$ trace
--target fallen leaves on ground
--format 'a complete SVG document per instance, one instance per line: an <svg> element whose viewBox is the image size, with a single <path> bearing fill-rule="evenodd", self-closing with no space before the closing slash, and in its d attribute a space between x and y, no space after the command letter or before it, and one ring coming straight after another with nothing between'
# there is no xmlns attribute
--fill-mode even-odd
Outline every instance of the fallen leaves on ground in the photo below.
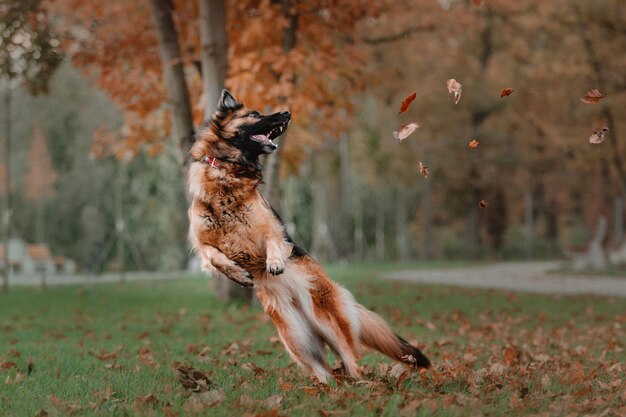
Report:
<svg viewBox="0 0 626 417"><path fill-rule="evenodd" d="M592 135L590 136L589 141L592 144L599 144L603 142L605 133L609 131L610 130L606 127L602 127L593 131Z"/></svg>
<svg viewBox="0 0 626 417"><path fill-rule="evenodd" d="M455 105L456 103L457 105L461 98L462 92L462 87L460 83L454 79L449 79L447 82L447 87L450 94L453 94Z"/></svg>
<svg viewBox="0 0 626 417"><path fill-rule="evenodd" d="M398 130L393 132L393 135L395 139L399 142L400 142L405 139L409 136L418 128L419 128L419 124L417 123L411 123L407 125L402 124Z"/></svg>
<svg viewBox="0 0 626 417"><path fill-rule="evenodd" d="M510 96L514 91L514 89L510 88L505 88L501 90L500 97L501 98L508 96Z"/></svg>
<svg viewBox="0 0 626 417"><path fill-rule="evenodd" d="M401 114L406 111L410 107L411 103L415 100L417 92L415 92L405 98L401 104L400 109L398 114Z"/></svg>
<svg viewBox="0 0 626 417"><path fill-rule="evenodd" d="M205 392L216 388L215 384L209 379L206 373L191 367L183 366L179 366L176 368L177 374L177 378L185 390L193 392Z"/></svg>
<svg viewBox="0 0 626 417"><path fill-rule="evenodd" d="M580 99L583 102L587 104L591 104L598 103L602 98L603 100L604 96L598 89L594 89L587 91L586 95Z"/></svg>

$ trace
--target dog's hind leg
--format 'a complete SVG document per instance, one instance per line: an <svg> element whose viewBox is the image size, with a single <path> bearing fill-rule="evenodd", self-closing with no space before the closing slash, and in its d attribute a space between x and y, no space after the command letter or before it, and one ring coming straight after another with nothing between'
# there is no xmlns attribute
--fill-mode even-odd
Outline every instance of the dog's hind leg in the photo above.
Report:
<svg viewBox="0 0 626 417"><path fill-rule="evenodd" d="M299 311L293 307L284 311L278 312L272 309L267 311L277 328L280 338L289 354L292 359L302 368L314 374L320 382L327 383L331 375L331 370L325 358L324 344L314 329L312 329Z"/></svg>

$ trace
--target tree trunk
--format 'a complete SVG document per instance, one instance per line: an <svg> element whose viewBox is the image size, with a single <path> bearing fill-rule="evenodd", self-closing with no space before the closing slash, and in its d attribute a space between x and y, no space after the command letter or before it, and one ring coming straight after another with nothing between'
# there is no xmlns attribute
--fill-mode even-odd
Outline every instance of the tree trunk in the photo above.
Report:
<svg viewBox="0 0 626 417"><path fill-rule="evenodd" d="M386 247L385 243L385 203L386 197L382 191L378 190L376 197L376 233L375 237L376 245L376 259L382 262L385 258Z"/></svg>
<svg viewBox="0 0 626 417"><path fill-rule="evenodd" d="M211 116L214 111L221 94L221 89L224 88L227 71L227 45L225 0L199 0L200 20L201 56L202 72L204 116L206 120Z"/></svg>
<svg viewBox="0 0 626 417"><path fill-rule="evenodd" d="M3 267L3 275L2 290L6 293L9 289L10 270L9 249L9 242L11 234L11 145L11 87L9 78L5 78L5 132L4 155L5 181L5 204L3 216L4 242Z"/></svg>
<svg viewBox="0 0 626 417"><path fill-rule="evenodd" d="M408 191L404 188L400 188L397 193L397 197L396 202L397 202L396 217L396 256L398 260L405 261L409 259L410 255L410 248L407 230L408 228L407 224L408 216L408 200L407 195Z"/></svg>
<svg viewBox="0 0 626 417"><path fill-rule="evenodd" d="M169 100L173 130L172 134L180 152L180 160L183 165L187 164L188 159L187 154L193 142L194 131L192 113L188 89L184 73L183 62L177 37L177 33L172 16L174 9L172 0L151 0L152 9L159 41L159 51L163 70L165 85Z"/></svg>
<svg viewBox="0 0 626 417"><path fill-rule="evenodd" d="M329 167L328 159L327 155L319 155L315 158L313 172L313 238L311 251L314 257L327 260L337 258L337 252L334 240L330 233L328 222L328 193L327 182L328 178L327 171Z"/></svg>
<svg viewBox="0 0 626 417"><path fill-rule="evenodd" d="M427 260L431 259L433 255L431 247L432 245L432 225L431 196L431 180L423 181L422 211L423 215L423 230L422 257Z"/></svg>
<svg viewBox="0 0 626 417"><path fill-rule="evenodd" d="M614 228L613 239L615 245L621 245L623 238L623 226L624 228L623 220L623 201L621 197L618 196L614 198Z"/></svg>
<svg viewBox="0 0 626 417"><path fill-rule="evenodd" d="M224 0L199 0L200 20L201 55L201 66L203 89L203 98L204 120L209 119L213 114L225 83L227 72L227 46L226 23L226 9ZM238 285L216 270L213 274L213 285L216 296L220 301L225 302L243 301L250 302L253 296L253 291Z"/></svg>
<svg viewBox="0 0 626 417"><path fill-rule="evenodd" d="M525 249L525 258L528 260L532 258L534 250L533 245L534 229L533 206L533 196L532 192L526 192L524 195L524 227Z"/></svg>
<svg viewBox="0 0 626 417"><path fill-rule="evenodd" d="M35 239L37 243L41 244L45 244L45 221L44 217L45 211L45 206L44 202L40 200L36 202L36 206L35 231L36 238Z"/></svg>
<svg viewBox="0 0 626 417"><path fill-rule="evenodd" d="M125 244L124 240L125 234L125 224L123 212L123 195L125 171L125 165L123 161L117 161L117 171L115 191L115 217L117 260L119 271L119 275L120 283L125 283L126 279L125 252Z"/></svg>
<svg viewBox="0 0 626 417"><path fill-rule="evenodd" d="M357 260L363 260L365 256L365 247L364 224L363 206L362 197L360 192L352 194L356 197L354 201L354 254Z"/></svg>

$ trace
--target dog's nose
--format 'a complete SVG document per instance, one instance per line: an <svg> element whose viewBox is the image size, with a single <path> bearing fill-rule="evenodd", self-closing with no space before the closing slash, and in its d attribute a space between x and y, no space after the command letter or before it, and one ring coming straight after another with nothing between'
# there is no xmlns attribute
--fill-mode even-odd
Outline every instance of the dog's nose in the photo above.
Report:
<svg viewBox="0 0 626 417"><path fill-rule="evenodd" d="M284 111L280 113L282 116L289 117L291 116L289 111Z"/></svg>

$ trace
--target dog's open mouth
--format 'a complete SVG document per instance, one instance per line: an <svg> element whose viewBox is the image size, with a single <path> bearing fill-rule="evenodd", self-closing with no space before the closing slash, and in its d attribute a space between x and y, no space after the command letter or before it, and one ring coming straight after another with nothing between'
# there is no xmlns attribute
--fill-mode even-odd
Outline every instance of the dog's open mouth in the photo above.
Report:
<svg viewBox="0 0 626 417"><path fill-rule="evenodd" d="M289 122L285 122L274 126L270 131L264 134L259 134L251 135L250 138L255 141L261 143L262 145L266 145L277 149L278 145L272 141L282 134L287 127Z"/></svg>

